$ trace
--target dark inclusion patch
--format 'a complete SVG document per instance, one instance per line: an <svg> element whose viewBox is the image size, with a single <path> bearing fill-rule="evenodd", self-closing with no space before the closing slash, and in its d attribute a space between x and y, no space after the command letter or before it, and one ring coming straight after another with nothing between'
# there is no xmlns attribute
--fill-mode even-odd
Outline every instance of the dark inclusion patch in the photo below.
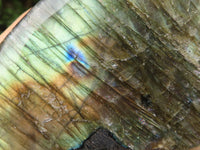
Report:
<svg viewBox="0 0 200 150"><path fill-rule="evenodd" d="M76 149L72 149L75 150L132 150L128 148L126 148L123 146L118 142L117 142L116 138L114 138L113 134L107 130L102 128L100 128L87 139L80 148Z"/></svg>
<svg viewBox="0 0 200 150"><path fill-rule="evenodd" d="M152 105L151 96L149 95L144 95L146 96L142 95L141 96L141 104L146 108L150 107Z"/></svg>

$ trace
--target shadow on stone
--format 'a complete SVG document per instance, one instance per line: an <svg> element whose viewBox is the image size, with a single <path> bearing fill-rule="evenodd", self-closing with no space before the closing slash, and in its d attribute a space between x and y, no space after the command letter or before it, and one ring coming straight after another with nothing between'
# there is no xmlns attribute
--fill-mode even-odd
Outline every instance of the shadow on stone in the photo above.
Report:
<svg viewBox="0 0 200 150"><path fill-rule="evenodd" d="M115 138L114 138L112 133L105 129L100 128L87 139L80 148L74 150L131 150L131 149L123 147L119 142L117 142Z"/></svg>

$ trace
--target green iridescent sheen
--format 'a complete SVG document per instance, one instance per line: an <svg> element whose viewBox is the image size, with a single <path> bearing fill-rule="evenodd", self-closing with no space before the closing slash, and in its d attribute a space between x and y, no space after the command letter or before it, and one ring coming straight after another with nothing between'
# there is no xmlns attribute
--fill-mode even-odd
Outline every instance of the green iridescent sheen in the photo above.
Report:
<svg viewBox="0 0 200 150"><path fill-rule="evenodd" d="M51 0L43 0L34 7L31 11L7 38L1 46L0 55L0 149L10 150L14 148L18 150L34 149L38 150L49 149L70 149L78 146L100 127L107 128L125 145L133 149L157 149L161 147L165 149L188 149L199 144L200 139L199 116L200 111L199 56L199 39L200 5L196 0L180 1L167 0L165 1L157 0L61 0L57 1Z"/></svg>

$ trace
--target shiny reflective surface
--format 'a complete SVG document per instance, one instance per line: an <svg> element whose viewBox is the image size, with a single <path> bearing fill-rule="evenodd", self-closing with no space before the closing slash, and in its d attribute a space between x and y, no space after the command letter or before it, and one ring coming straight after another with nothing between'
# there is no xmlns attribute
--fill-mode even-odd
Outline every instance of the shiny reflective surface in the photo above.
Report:
<svg viewBox="0 0 200 150"><path fill-rule="evenodd" d="M199 31L198 27L199 19L199 2L194 0L186 2L181 1L155 1L147 0L141 1L85 0L60 0L56 2L52 0L43 0L31 10L30 14L18 25L1 46L0 55L0 148L8 150L14 149L18 150L29 149L69 149L77 147L92 133L100 127L106 128L110 131L125 145L133 149L188 149L199 144L200 139L199 116L200 111L199 56Z"/></svg>

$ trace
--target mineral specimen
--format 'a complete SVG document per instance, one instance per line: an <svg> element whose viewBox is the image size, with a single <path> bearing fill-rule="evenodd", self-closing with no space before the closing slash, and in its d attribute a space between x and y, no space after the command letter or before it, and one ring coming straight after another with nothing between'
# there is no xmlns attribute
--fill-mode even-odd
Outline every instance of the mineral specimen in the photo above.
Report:
<svg viewBox="0 0 200 150"><path fill-rule="evenodd" d="M200 35L200 0L57 0L41 0L11 33L1 45L0 54L0 149L5 150L63 150L76 148L96 130L101 127L105 128L112 132L121 143L134 150L154 150L158 149L169 150L185 150L200 144Z"/></svg>

